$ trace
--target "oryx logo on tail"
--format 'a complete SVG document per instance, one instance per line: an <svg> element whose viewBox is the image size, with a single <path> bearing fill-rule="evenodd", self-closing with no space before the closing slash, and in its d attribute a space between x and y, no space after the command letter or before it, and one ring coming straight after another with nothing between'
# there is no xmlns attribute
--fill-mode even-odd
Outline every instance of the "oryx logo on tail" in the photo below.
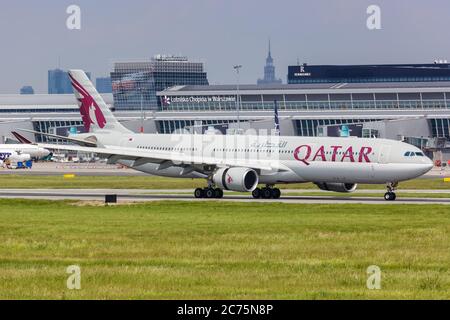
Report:
<svg viewBox="0 0 450 320"><path fill-rule="evenodd" d="M73 88L77 91L81 98L77 98L80 103L80 111L84 125L86 131L89 132L91 128L91 125L97 125L100 129L104 128L106 124L106 120L100 108L91 95L83 88L81 84L77 81L69 74Z"/></svg>

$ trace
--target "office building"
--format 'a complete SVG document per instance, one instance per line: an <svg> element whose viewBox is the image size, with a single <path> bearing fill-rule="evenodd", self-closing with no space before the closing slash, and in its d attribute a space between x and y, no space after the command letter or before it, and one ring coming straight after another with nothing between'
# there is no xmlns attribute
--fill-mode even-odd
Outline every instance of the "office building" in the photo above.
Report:
<svg viewBox="0 0 450 320"><path fill-rule="evenodd" d="M20 94L23 95L30 95L34 94L34 90L32 86L23 86L20 90Z"/></svg>
<svg viewBox="0 0 450 320"><path fill-rule="evenodd" d="M271 48L270 41L269 39L268 54L268 55L266 59L266 64L264 68L264 76L262 79L258 79L257 83L258 85L273 84L281 84L282 80L281 79L277 79L275 73L275 67L273 61L273 59L271 53Z"/></svg>
<svg viewBox="0 0 450 320"><path fill-rule="evenodd" d="M392 64L370 65L311 65L305 64L288 67L288 76L287 78L288 84L313 83L365 83L388 82L450 82L450 64L446 60L441 60L431 64Z"/></svg>
<svg viewBox="0 0 450 320"><path fill-rule="evenodd" d="M96 88L99 93L112 93L112 85L111 78L109 77L98 77L100 78L96 78Z"/></svg>
<svg viewBox="0 0 450 320"><path fill-rule="evenodd" d="M160 100L157 98L156 93L170 87L181 85L208 85L207 74L204 70L203 63L189 61L186 57L158 55L148 61L126 62L119 62L115 63L113 72L111 74L114 103L116 110L140 110L141 108L145 110L156 110L160 105Z"/></svg>

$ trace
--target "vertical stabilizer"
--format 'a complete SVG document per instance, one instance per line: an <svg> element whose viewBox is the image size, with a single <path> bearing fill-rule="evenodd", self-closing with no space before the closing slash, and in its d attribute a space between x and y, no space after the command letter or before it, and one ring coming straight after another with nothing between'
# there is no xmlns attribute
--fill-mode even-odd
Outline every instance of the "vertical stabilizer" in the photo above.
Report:
<svg viewBox="0 0 450 320"><path fill-rule="evenodd" d="M83 70L70 70L69 75L74 91L74 93L77 99L82 119L86 132L97 132L103 130L114 131L126 133L130 133L130 131L120 124L114 116Z"/></svg>

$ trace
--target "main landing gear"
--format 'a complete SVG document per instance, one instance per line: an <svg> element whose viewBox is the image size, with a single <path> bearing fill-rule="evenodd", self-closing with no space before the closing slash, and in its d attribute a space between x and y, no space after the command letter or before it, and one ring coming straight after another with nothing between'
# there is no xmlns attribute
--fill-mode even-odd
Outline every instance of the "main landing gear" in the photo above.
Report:
<svg viewBox="0 0 450 320"><path fill-rule="evenodd" d="M273 186L266 186L266 187L259 189L261 188L256 188L252 193L253 198L258 199L260 198L265 199L279 199L281 195L281 193L280 189L276 188L273 188Z"/></svg>
<svg viewBox="0 0 450 320"><path fill-rule="evenodd" d="M393 184L392 182L387 184L387 191L384 195L384 199L387 201L393 201L396 199L396 195L395 192L394 192L398 185L398 182L394 182Z"/></svg>
<svg viewBox="0 0 450 320"><path fill-rule="evenodd" d="M223 198L224 192L223 194L223 190L218 188L213 188L211 185L210 187L202 188L204 189L200 188L195 189L194 194L195 198Z"/></svg>

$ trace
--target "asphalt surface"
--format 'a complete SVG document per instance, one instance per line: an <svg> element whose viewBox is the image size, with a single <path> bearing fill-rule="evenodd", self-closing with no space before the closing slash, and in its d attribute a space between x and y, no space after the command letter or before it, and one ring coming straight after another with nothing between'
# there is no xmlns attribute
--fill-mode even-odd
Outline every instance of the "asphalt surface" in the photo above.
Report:
<svg viewBox="0 0 450 320"><path fill-rule="evenodd" d="M114 165L109 165L102 163L68 163L46 162L33 163L33 169L17 169L13 170L4 168L0 168L0 175L8 175L12 174L17 175L48 176L56 176L66 174L75 174L81 176L148 176L148 174L131 169ZM450 177L450 168L433 168L431 171L419 178L422 179L430 179Z"/></svg>
<svg viewBox="0 0 450 320"><path fill-rule="evenodd" d="M380 193L380 198L364 197L338 197L325 195L321 196L283 196L279 199L254 199L249 195L235 195L228 193L221 199L195 199L192 194L165 194L166 190L119 190L113 189L109 190L105 189L99 190L77 190L55 189L40 189L24 190L4 189L0 191L0 198L44 199L49 200L72 200L95 201L103 201L106 194L117 194L119 202L168 201L166 200L179 201L203 201L201 202L214 201L249 202L284 203L294 203L299 204L303 203L330 204L382 204L386 205L407 204L441 204L450 205L450 198L420 198L399 198L395 201L385 201Z"/></svg>
<svg viewBox="0 0 450 320"><path fill-rule="evenodd" d="M0 168L0 175L12 175L10 174L19 175L42 176L58 176L66 174L75 174L79 176L144 176L148 174L131 169L115 165L109 165L102 163L68 163L46 162L36 162L31 169L12 169Z"/></svg>

